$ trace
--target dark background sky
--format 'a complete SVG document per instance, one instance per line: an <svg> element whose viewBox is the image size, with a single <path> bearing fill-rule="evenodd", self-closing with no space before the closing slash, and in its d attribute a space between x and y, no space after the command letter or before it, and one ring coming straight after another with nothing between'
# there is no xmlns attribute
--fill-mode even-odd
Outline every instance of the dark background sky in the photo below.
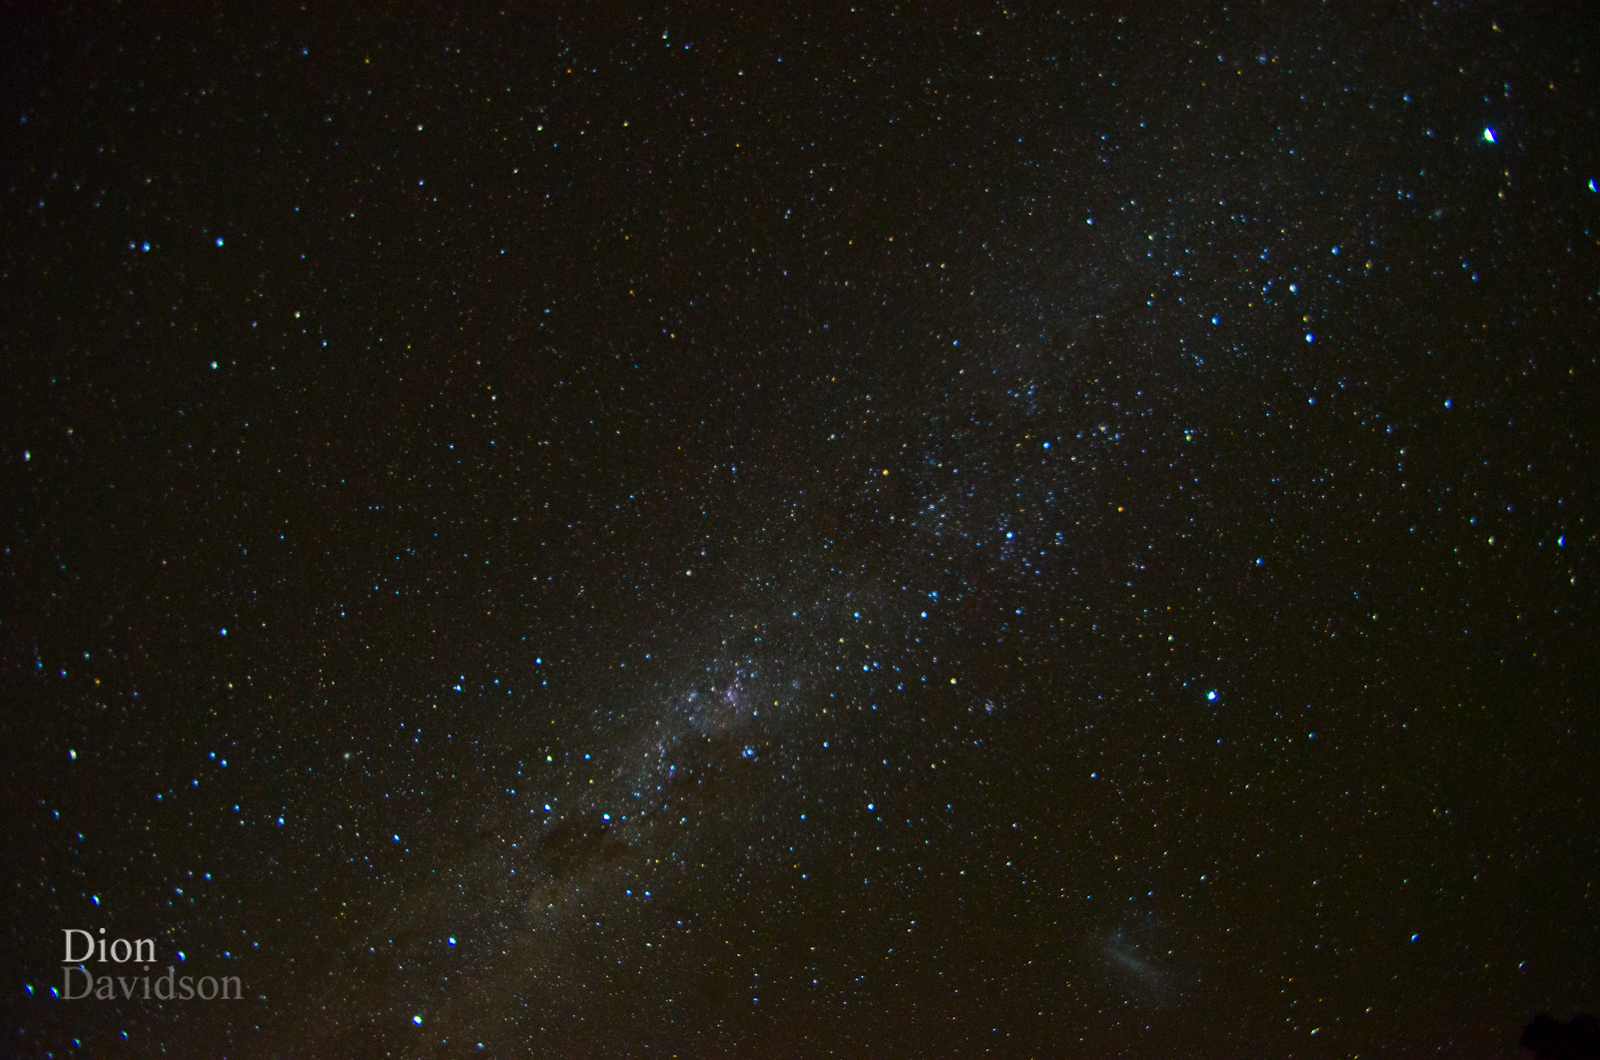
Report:
<svg viewBox="0 0 1600 1060"><path fill-rule="evenodd" d="M6 1053L24 1056L1191 1056L1510 1055L1527 1018L1600 1006L1596 754L1597 247L1595 21L1573 7L821 8L691 7L389 13L174 6L10 9L1 17L3 660ZM159 972L240 977L245 1001L63 1000L62 930L155 939Z"/></svg>

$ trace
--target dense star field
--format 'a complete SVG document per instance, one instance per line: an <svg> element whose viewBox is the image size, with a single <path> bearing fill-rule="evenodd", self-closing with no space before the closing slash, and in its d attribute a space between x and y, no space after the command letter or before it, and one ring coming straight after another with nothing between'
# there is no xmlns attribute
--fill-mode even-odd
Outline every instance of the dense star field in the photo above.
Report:
<svg viewBox="0 0 1600 1060"><path fill-rule="evenodd" d="M250 5L16 8L4 13L0 268L5 951L1 1053L20 1056L773 1057L1513 1056L1527 1020L1600 1009L1596 555L1600 169L1593 13L1572 7L760 8L737 5L356 13ZM166 969L241 984L241 1000L161 999ZM71 956L73 938L153 940L153 964Z"/></svg>

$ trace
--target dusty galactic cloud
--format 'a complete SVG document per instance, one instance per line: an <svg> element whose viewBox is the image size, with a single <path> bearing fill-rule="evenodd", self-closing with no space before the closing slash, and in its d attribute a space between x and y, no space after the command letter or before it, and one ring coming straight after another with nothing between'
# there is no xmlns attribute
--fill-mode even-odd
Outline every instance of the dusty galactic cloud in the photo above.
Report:
<svg viewBox="0 0 1600 1060"><path fill-rule="evenodd" d="M1534 1014L1596 1012L1595 717L1596 156L1589 23L1561 9L850 10L459 11L421 20L313 9L63 10L12 14L1 124L4 506L0 649L5 678L8 1001L17 1055L664 1056L1509 1056ZM63 984L130 976L240 983L240 1000L62 996ZM105 960L64 961L61 939L109 939Z"/></svg>

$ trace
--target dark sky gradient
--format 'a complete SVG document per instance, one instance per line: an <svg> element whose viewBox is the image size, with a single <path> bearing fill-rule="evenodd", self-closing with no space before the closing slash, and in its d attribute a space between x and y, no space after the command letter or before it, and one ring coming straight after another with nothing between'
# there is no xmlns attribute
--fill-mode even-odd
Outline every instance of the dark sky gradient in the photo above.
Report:
<svg viewBox="0 0 1600 1060"><path fill-rule="evenodd" d="M6 924L1 1053L23 1056L811 1057L1512 1056L1526 1020L1600 1008L1596 537L1600 409L1596 22L1578 6L996 8L674 8L393 14L149 5L7 10L3 28L0 450ZM61 1000L63 929L155 940L158 972L241 977L245 1001Z"/></svg>

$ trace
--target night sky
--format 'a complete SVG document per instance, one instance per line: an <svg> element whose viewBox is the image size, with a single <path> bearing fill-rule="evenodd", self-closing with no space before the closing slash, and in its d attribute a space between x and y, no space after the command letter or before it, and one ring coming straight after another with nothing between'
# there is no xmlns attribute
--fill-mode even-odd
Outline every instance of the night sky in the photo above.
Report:
<svg viewBox="0 0 1600 1060"><path fill-rule="evenodd" d="M1528 1019L1600 1009L1600 811L1596 564L1600 490L1600 134L1596 20L1581 5L1047 8L658 7L367 14L231 5L13 5L0 18L0 427L5 1055L312 1057L1512 1056ZM62 999L65 930L155 941L154 966L87 963L87 974L238 976L244 1000Z"/></svg>

